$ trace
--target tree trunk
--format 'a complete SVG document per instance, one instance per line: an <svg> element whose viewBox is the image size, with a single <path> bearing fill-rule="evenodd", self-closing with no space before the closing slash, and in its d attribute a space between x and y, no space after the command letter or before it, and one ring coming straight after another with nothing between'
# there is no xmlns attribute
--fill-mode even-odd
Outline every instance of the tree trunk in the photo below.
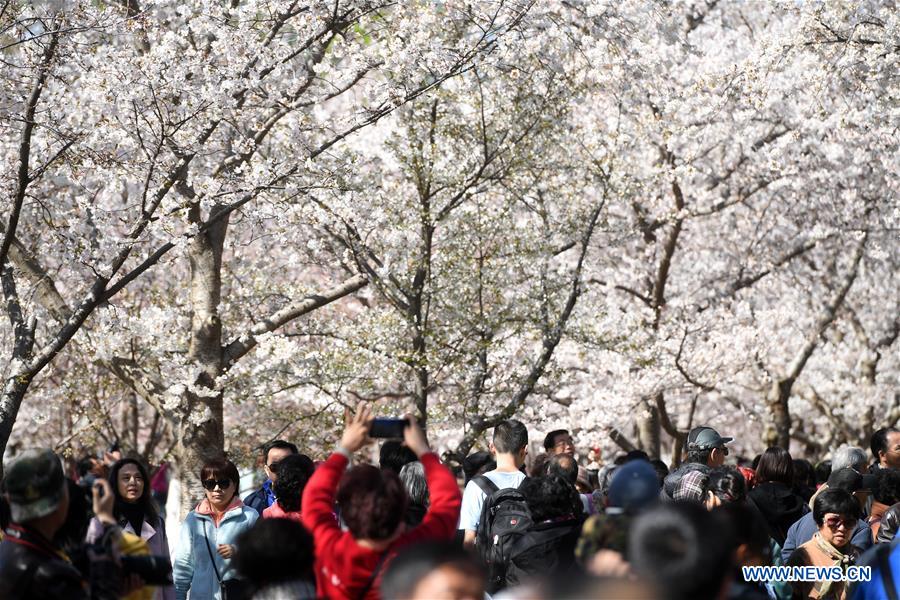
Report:
<svg viewBox="0 0 900 600"><path fill-rule="evenodd" d="M176 425L176 450L178 474L182 484L179 518L183 517L203 495L199 472L205 462L224 455L223 398L222 390L216 390L216 380L223 373L224 359L221 319L218 310L221 299L221 276L222 254L228 222L228 217L220 220L205 233L194 238L189 247L190 269L191 331L188 357L196 369L192 388L185 392L183 399L185 413ZM199 221L199 206L192 208L192 220ZM215 207L210 215L211 220L220 207Z"/></svg>
<svg viewBox="0 0 900 600"><path fill-rule="evenodd" d="M13 269L9 264L0 263L0 277L5 303L5 309L13 329L14 344L11 355L11 360L7 367L8 373L0 401L0 481L3 476L2 459L25 394L36 372L25 364L31 356L34 347L36 323L34 318L26 319L19 301Z"/></svg>
<svg viewBox="0 0 900 600"><path fill-rule="evenodd" d="M763 440L767 446L779 446L787 450L789 449L790 439L791 420L788 402L794 380L779 379L774 381L770 389L768 401L773 427L767 429L763 436Z"/></svg>
<svg viewBox="0 0 900 600"><path fill-rule="evenodd" d="M416 367L415 394L415 400L417 413L416 417L423 430L427 428L429 373L427 366L421 365ZM424 342L420 353L417 349L417 354L420 360L425 360L424 351Z"/></svg>
<svg viewBox="0 0 900 600"><path fill-rule="evenodd" d="M7 380L0 398L0 481L3 477L3 463L2 458L5 451L23 399L31 381L31 376L26 374L17 376L14 375Z"/></svg>
<svg viewBox="0 0 900 600"><path fill-rule="evenodd" d="M659 413L656 406L652 405L646 398L642 402L642 410L637 423L638 442L641 449L649 455L652 460L660 457L660 424Z"/></svg>

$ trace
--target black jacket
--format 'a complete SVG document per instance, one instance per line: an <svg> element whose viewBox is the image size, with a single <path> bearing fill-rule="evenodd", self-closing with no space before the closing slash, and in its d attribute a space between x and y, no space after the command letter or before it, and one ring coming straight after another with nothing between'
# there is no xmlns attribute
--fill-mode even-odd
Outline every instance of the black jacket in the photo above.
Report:
<svg viewBox="0 0 900 600"><path fill-rule="evenodd" d="M809 511L808 505L786 485L776 482L765 482L758 485L752 489L748 495L749 500L760 512L764 517L770 536L783 548L788 531L792 524Z"/></svg>
<svg viewBox="0 0 900 600"><path fill-rule="evenodd" d="M510 558L506 573L506 584L511 587L535 577L546 577L563 576L575 568L575 547L580 536L583 519L573 518L568 520L535 524L515 540L510 551Z"/></svg>
<svg viewBox="0 0 900 600"><path fill-rule="evenodd" d="M120 569L109 559L92 562L91 569L96 585L90 586L88 580L60 552L54 544L35 531L13 523L6 531L4 539L0 544L0 598L7 600L41 600L54 598L78 600L118 598L122 582Z"/></svg>

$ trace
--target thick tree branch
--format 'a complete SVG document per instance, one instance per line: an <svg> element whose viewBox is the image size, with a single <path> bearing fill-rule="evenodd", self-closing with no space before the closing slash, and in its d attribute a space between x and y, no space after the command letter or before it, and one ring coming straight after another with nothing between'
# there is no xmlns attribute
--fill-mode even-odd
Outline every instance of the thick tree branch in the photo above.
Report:
<svg viewBox="0 0 900 600"><path fill-rule="evenodd" d="M166 387L163 382L151 376L133 360L115 356L113 359L101 363L126 385L148 403L160 414L166 417L169 421L174 421L176 417L172 411L166 409L162 401Z"/></svg>
<svg viewBox="0 0 900 600"><path fill-rule="evenodd" d="M658 328L660 323L662 309L666 303L665 292L672 260L683 225L683 217L678 216L675 220L672 228L667 236L663 246L662 253L653 287L652 305L655 312L654 328ZM672 189L675 200L675 209L680 212L684 207L684 197L678 181L672 181Z"/></svg>
<svg viewBox="0 0 900 600"><path fill-rule="evenodd" d="M637 449L635 445L618 429L614 427L608 427L608 435L613 442L626 452L630 452Z"/></svg>
<svg viewBox="0 0 900 600"><path fill-rule="evenodd" d="M227 345L224 349L224 362L226 370L232 366L257 345L259 336L276 330L293 320L355 292L368 285L368 279L361 275L357 275L319 294L308 296L281 309L265 319L251 326L248 331Z"/></svg>

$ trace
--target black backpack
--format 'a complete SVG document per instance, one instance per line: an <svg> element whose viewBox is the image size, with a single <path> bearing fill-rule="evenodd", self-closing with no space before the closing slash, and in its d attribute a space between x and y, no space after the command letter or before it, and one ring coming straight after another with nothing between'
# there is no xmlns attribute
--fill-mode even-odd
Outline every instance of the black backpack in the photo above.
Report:
<svg viewBox="0 0 900 600"><path fill-rule="evenodd" d="M532 525L527 532L516 535L513 542L509 547L510 552L508 564L505 573L505 586L518 586L530 578L541 576L554 578L565 577L576 569L575 550L584 520L579 517L562 521Z"/></svg>
<svg viewBox="0 0 900 600"><path fill-rule="evenodd" d="M492 594L505 587L506 571L509 564L513 542L532 526L532 519L523 494L516 488L499 489L491 480L483 476L478 476L472 479L486 495L476 533L476 549L487 570L487 591Z"/></svg>

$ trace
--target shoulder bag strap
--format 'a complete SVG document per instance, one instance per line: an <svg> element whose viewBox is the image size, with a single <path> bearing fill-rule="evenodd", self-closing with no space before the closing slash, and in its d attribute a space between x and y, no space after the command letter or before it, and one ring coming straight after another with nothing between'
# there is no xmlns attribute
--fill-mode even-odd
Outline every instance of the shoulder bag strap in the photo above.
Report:
<svg viewBox="0 0 900 600"><path fill-rule="evenodd" d="M214 556L208 538L206 531L206 520L204 519L202 520L203 526L203 535L204 539L211 561L212 566L214 570L217 580L221 587L223 581L217 568Z"/></svg>
<svg viewBox="0 0 900 600"><path fill-rule="evenodd" d="M364 600L367 594L372 587L376 580L385 562L390 551L389 548L382 553L367 582L357 597L357 600Z"/></svg>

